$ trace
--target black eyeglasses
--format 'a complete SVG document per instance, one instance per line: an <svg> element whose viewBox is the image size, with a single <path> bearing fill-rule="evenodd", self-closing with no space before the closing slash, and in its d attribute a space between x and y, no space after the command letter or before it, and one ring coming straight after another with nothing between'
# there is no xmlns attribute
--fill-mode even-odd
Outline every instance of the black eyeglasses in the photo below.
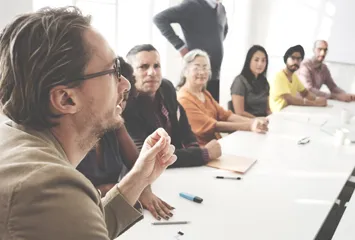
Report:
<svg viewBox="0 0 355 240"><path fill-rule="evenodd" d="M117 77L118 81L120 81L121 75L121 69L120 64L119 57L118 57L114 59L114 64L113 69L103 71L86 75L83 76L75 80L79 81L86 80L109 74L111 74L115 73L116 77Z"/></svg>

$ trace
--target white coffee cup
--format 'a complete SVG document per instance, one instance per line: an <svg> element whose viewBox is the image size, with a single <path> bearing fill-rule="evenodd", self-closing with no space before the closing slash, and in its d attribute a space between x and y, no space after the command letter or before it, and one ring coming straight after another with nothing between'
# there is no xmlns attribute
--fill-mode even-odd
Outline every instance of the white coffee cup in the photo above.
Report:
<svg viewBox="0 0 355 240"><path fill-rule="evenodd" d="M349 124L352 117L352 115L347 109L343 109L341 112L341 123L344 124Z"/></svg>
<svg viewBox="0 0 355 240"><path fill-rule="evenodd" d="M337 129L335 133L334 145L339 146L345 145L344 144L346 139L349 132L349 130L342 128L341 129Z"/></svg>

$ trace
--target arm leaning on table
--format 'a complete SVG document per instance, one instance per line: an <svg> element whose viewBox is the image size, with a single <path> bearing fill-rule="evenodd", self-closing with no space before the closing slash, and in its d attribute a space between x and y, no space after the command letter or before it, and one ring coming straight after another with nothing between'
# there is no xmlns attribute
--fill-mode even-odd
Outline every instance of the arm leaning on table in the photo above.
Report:
<svg viewBox="0 0 355 240"><path fill-rule="evenodd" d="M300 92L300 93L303 98L292 96L292 95L288 93L281 95L284 98L288 105L305 106L318 106L320 107L328 105L326 99L321 97L317 97L306 89Z"/></svg>
<svg viewBox="0 0 355 240"><path fill-rule="evenodd" d="M298 71L298 76L301 81L306 89L314 94L319 97L323 97L328 99L331 98L331 94L324 92L318 89L314 86L314 84L311 73L312 69L312 65L311 67L310 63L304 62L302 62L300 67Z"/></svg>
<svg viewBox="0 0 355 240"><path fill-rule="evenodd" d="M173 215L171 212L174 208L154 194L149 184L143 191L139 198L139 200L144 208L148 210L155 218L159 220L162 218L167 219ZM120 150L124 159L126 160L125 164L131 169L134 164L138 158L139 154L138 149L129 135L125 126L123 124L116 132L117 139L120 146Z"/></svg>
<svg viewBox="0 0 355 240"><path fill-rule="evenodd" d="M214 143L208 144L207 143L204 147L200 147L196 137L192 130L187 116L184 108L178 102L178 109L180 116L178 120L179 127L179 131L181 131L182 140L183 148L181 149L177 149L175 153L178 157L178 159L181 159L181 163L177 162L171 167L184 167L184 165L194 166L190 164L194 164L196 166L204 165L212 159L220 156L220 151L215 151ZM196 161L191 162L192 157L196 159Z"/></svg>
<svg viewBox="0 0 355 240"><path fill-rule="evenodd" d="M322 67L322 79L324 83L328 88L330 91L330 93L323 92L314 85L314 81L312 78L312 67L308 62L306 63L302 63L300 68L298 72L298 75L300 79L303 83L307 90L308 90L314 94L319 97L323 97L327 99L333 99L341 101L349 102L350 101L355 100L355 95L351 94L347 94L344 90L337 86L337 85L333 79L330 72L328 68L325 64L322 64L321 69Z"/></svg>
<svg viewBox="0 0 355 240"><path fill-rule="evenodd" d="M252 119L232 113L231 111L227 111L222 107L211 97L214 106L218 111L218 118L224 121L218 121L216 124L216 129L221 132L233 132L239 130L247 131L251 131L259 133L266 133L268 130L268 119Z"/></svg>
<svg viewBox="0 0 355 240"><path fill-rule="evenodd" d="M287 84L287 83L288 82L281 78L277 78L276 77L274 86L275 90L274 91L278 93L287 103L287 105L308 106L326 106L327 102L326 98L321 97L317 97L312 93L305 88L298 78L299 77L293 77L293 82L294 80L296 85L297 91L302 97L302 98L295 96L291 95L291 91Z"/></svg>
<svg viewBox="0 0 355 240"><path fill-rule="evenodd" d="M129 134L137 148L140 152L144 140L149 133L149 129L147 129L152 127L148 126L144 119L137 117L134 111L134 106L128 109L129 111L126 109L124 113L125 125ZM200 166L205 164L206 162L203 157L201 147L197 146L191 146L187 148L177 148L175 153L179 160L170 166L172 168L177 167L181 167ZM184 121L184 111L180 111L181 116L179 126L180 136L182 133L186 134L185 139L186 142L182 142L185 144L189 142L193 136L189 133L189 129L186 127L187 117ZM174 138L172 141L174 142Z"/></svg>
<svg viewBox="0 0 355 240"><path fill-rule="evenodd" d="M323 65L325 74L325 83L330 91L331 93L331 98L337 100L347 102L355 101L355 96L354 94L346 93L344 90L337 86L337 85L333 79L327 66L325 65Z"/></svg>
<svg viewBox="0 0 355 240"><path fill-rule="evenodd" d="M257 123L265 121L260 119L252 119L241 116L234 114L230 111L226 111L213 99L213 106L217 111L217 119L209 116L190 98L186 97L181 97L179 100L185 109L193 131L197 136L202 138L207 135L215 134L217 132L225 132L230 133L239 130L251 131L255 121Z"/></svg>
<svg viewBox="0 0 355 240"><path fill-rule="evenodd" d="M117 209L115 206L113 201L115 200L117 195L121 194L128 203L132 206L136 203L144 188L145 188L157 179L167 167L176 161L176 156L174 155L175 147L171 145L171 140L165 130L159 128L145 139L139 156L131 171L118 183L115 188L111 189L102 200L105 210L105 214L108 230L111 223L114 228L119 221L119 217L125 216L124 212L117 216Z"/></svg>
<svg viewBox="0 0 355 240"><path fill-rule="evenodd" d="M239 130L247 131L251 131L259 133L266 133L268 130L268 119L257 118L253 119L247 118L236 114L232 114L227 120L227 121L223 122L221 121L217 122L216 127L218 131L225 132L233 132Z"/></svg>

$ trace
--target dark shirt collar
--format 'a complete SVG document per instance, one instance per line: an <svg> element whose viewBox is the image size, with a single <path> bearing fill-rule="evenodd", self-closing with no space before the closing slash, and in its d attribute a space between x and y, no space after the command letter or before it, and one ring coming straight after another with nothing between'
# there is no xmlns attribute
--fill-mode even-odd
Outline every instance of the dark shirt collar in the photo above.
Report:
<svg viewBox="0 0 355 240"><path fill-rule="evenodd" d="M151 111L155 112L157 107L161 108L160 107L163 103L165 98L164 97L163 92L161 86L160 86L156 93L154 98L152 100L152 97L147 95L138 93L135 97L132 98L138 103L137 107L140 109L145 109L144 112L147 113L146 111Z"/></svg>
<svg viewBox="0 0 355 240"><path fill-rule="evenodd" d="M154 101L156 99L158 99L158 101L164 100L165 99L163 93L162 88L161 90L161 86L160 86L156 93L154 97ZM150 99L149 100L153 99L149 96L147 94L146 96L143 92L143 94L139 92L138 92L136 96L132 97L140 100L148 101L146 100ZM151 102L153 101L149 101Z"/></svg>

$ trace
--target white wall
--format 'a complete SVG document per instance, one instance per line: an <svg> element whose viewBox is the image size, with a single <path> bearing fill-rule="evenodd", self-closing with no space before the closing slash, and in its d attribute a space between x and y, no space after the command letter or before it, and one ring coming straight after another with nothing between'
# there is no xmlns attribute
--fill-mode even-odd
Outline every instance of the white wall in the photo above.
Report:
<svg viewBox="0 0 355 240"><path fill-rule="evenodd" d="M333 57L336 55L348 54L355 58L355 49L351 43L347 40L342 42L341 39L354 34L354 43L355 39L355 34L350 30L355 19L355 15L350 15L355 6L355 1L349 0L251 0L247 1L239 0L234 9L226 5L226 10L233 15L231 22L232 27L225 43L225 47L226 55L222 64L221 93L220 104L225 107L230 99L230 87L234 77L240 72L244 62L247 50L254 44L258 44L265 47L269 55L269 61L268 78L272 78L278 70L284 67L283 58L283 54L289 47L300 43L305 49L307 58L312 57L313 42L318 39L322 39L329 40L329 55L326 60L335 81L342 88L350 92L355 93L355 64L350 64ZM346 14L346 20L341 16ZM223 3L228 3L228 1L223 1ZM351 51L347 49L352 47Z"/></svg>
<svg viewBox="0 0 355 240"><path fill-rule="evenodd" d="M16 15L32 11L32 0L0 0L0 29L3 29Z"/></svg>
<svg viewBox="0 0 355 240"><path fill-rule="evenodd" d="M331 51L329 52L328 57L329 60L339 62L344 62L348 63L355 64L355 48L352 47L355 41L355 31L353 31L354 18L355 0L333 0L328 2L327 8L332 9L334 14L330 20L331 25L330 29L329 44L333 46Z"/></svg>
<svg viewBox="0 0 355 240"><path fill-rule="evenodd" d="M46 6L49 5L53 7L56 7L68 5L73 5L75 0L0 0L0 30L4 28L10 21L14 19L14 17L20 14L21 14L33 11L33 9L38 9Z"/></svg>

